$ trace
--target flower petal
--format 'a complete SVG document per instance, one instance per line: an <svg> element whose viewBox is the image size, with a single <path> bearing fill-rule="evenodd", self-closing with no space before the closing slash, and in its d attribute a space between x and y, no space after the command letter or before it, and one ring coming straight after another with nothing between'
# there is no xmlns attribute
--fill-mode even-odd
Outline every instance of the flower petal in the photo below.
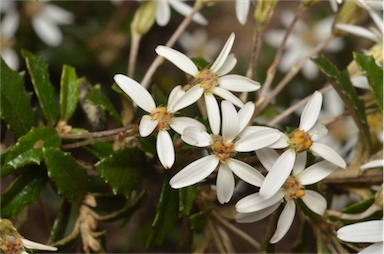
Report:
<svg viewBox="0 0 384 254"><path fill-rule="evenodd" d="M152 120L152 117L148 115L144 115L141 119L140 121L139 128L139 132L141 137L146 137L148 136L154 131L158 124L158 121L156 120Z"/></svg>
<svg viewBox="0 0 384 254"><path fill-rule="evenodd" d="M379 243L375 243L367 247L359 252L358 254L367 254L378 253L382 253L384 252L383 249L383 242L377 242Z"/></svg>
<svg viewBox="0 0 384 254"><path fill-rule="evenodd" d="M235 181L232 172L228 167L221 163L218 172L217 177L216 188L218 201L222 204L229 202L233 194L234 189L235 185Z"/></svg>
<svg viewBox="0 0 384 254"><path fill-rule="evenodd" d="M361 243L375 243L383 241L383 220L373 220L369 221L361 222L345 226L341 228L337 231L337 237L343 241Z"/></svg>
<svg viewBox="0 0 384 254"><path fill-rule="evenodd" d="M185 92L179 84L178 86L174 87L169 95L168 99L167 108L170 113L172 113L177 112L173 110L173 109L176 103L185 93Z"/></svg>
<svg viewBox="0 0 384 254"><path fill-rule="evenodd" d="M380 39L375 33L368 29L363 27L349 24L348 24L339 23L334 26L338 29L346 32L349 33L366 38L374 42L379 42L380 40Z"/></svg>
<svg viewBox="0 0 384 254"><path fill-rule="evenodd" d="M170 183L171 187L177 189L192 185L204 179L210 175L216 168L219 162L215 155L210 155L205 157L204 157L193 162L182 169L174 176L171 178Z"/></svg>
<svg viewBox="0 0 384 254"><path fill-rule="evenodd" d="M275 204L259 211L248 213L240 213L236 214L235 219L238 223L249 223L258 221L263 219L275 211L280 205L280 203L277 203Z"/></svg>
<svg viewBox="0 0 384 254"><path fill-rule="evenodd" d="M30 249L38 250L51 251L57 251L58 248L53 246L46 245L39 243L23 238L21 238L22 243L25 248Z"/></svg>
<svg viewBox="0 0 384 254"><path fill-rule="evenodd" d="M300 181L302 185L310 185L319 182L333 172L338 166L328 161L323 160L307 168L303 171L296 175L296 177L301 180Z"/></svg>
<svg viewBox="0 0 384 254"><path fill-rule="evenodd" d="M49 4L45 4L42 9L41 11L41 15L45 15L43 16L48 20L46 21L52 22L58 24L70 24L72 23L74 19L74 15L66 10L62 8L55 5Z"/></svg>
<svg viewBox="0 0 384 254"><path fill-rule="evenodd" d="M223 64L221 68L215 73L220 77L227 74L228 73L234 68L237 62L237 60L232 52L231 54L229 54L226 60Z"/></svg>
<svg viewBox="0 0 384 254"><path fill-rule="evenodd" d="M213 134L218 135L220 132L220 128L221 120L218 102L216 101L215 97L211 94L204 94L204 97L207 111L209 123Z"/></svg>
<svg viewBox="0 0 384 254"><path fill-rule="evenodd" d="M232 32L226 43L215 61L212 65L210 69L215 72L220 71L218 70L222 67L226 60L232 48L234 42L235 36L234 32L233 34Z"/></svg>
<svg viewBox="0 0 384 254"><path fill-rule="evenodd" d="M323 196L316 192L311 190L304 190L305 194L301 199L309 209L318 214L321 216L323 215L325 211L327 206L327 202L325 198Z"/></svg>
<svg viewBox="0 0 384 254"><path fill-rule="evenodd" d="M362 165L361 166L361 170L365 170L373 168L383 168L384 161L382 159L380 160L373 160L369 162Z"/></svg>
<svg viewBox="0 0 384 254"><path fill-rule="evenodd" d="M298 154L297 155L293 168L293 175L296 175L303 171L305 168L307 160L307 154L306 152L302 152Z"/></svg>
<svg viewBox="0 0 384 254"><path fill-rule="evenodd" d="M11 39L15 34L19 25L20 18L18 12L13 10L12 11L8 11L2 20L0 26L0 30L1 36L7 39ZM3 51L3 48L0 50Z"/></svg>
<svg viewBox="0 0 384 254"><path fill-rule="evenodd" d="M200 147L206 147L212 144L212 137L205 131L195 127L188 127L186 128L185 128L181 137L184 142L190 145Z"/></svg>
<svg viewBox="0 0 384 254"><path fill-rule="evenodd" d="M246 23L249 10L250 4L250 0L236 0L236 16L241 25L243 25Z"/></svg>
<svg viewBox="0 0 384 254"><path fill-rule="evenodd" d="M292 224L295 214L296 207L295 203L292 199L288 199L286 204L280 216L278 221L276 230L270 241L272 244L276 243L282 239L285 236L289 229Z"/></svg>
<svg viewBox="0 0 384 254"><path fill-rule="evenodd" d="M248 78L240 75L234 74L229 74L231 75L226 75L219 78L219 85L220 87L228 90L234 92L252 92L258 90L260 87L260 83L259 83Z"/></svg>
<svg viewBox="0 0 384 254"><path fill-rule="evenodd" d="M163 26L167 25L170 19L171 14L171 10L168 1L156 1L156 21L159 26Z"/></svg>
<svg viewBox="0 0 384 254"><path fill-rule="evenodd" d="M203 94L204 91L205 90L198 85L195 85L186 92L173 106L172 109L173 112L176 112L184 108L189 106L194 103L199 99L200 99Z"/></svg>
<svg viewBox="0 0 384 254"><path fill-rule="evenodd" d="M324 137L328 132L328 130L323 124L317 123L308 131L308 133L310 136L312 141L316 141Z"/></svg>
<svg viewBox="0 0 384 254"><path fill-rule="evenodd" d="M56 24L51 22L44 17L45 16L38 15L33 17L32 21L32 25L34 29L34 30L41 40L47 44L48 45L53 47L57 46L62 42L63 38L63 37L62 33L59 28Z"/></svg>
<svg viewBox="0 0 384 254"><path fill-rule="evenodd" d="M242 161L231 158L226 161L228 166L232 171L237 176L244 181L250 184L255 186L260 187L264 179L264 176L258 171L253 167Z"/></svg>
<svg viewBox="0 0 384 254"><path fill-rule="evenodd" d="M247 196L238 201L235 206L238 213L248 213L262 210L268 207L272 206L276 204L280 204L283 199L285 193L281 190L271 197L271 198L267 199L263 199L260 195L260 193L255 193Z"/></svg>
<svg viewBox="0 0 384 254"><path fill-rule="evenodd" d="M342 157L335 151L330 147L324 144L318 143L319 142L315 142L311 145L310 150L323 158L328 161L333 163L338 166L342 168L346 168L346 163Z"/></svg>
<svg viewBox="0 0 384 254"><path fill-rule="evenodd" d="M181 135L182 135L185 128L190 127L195 127L203 131L206 131L206 129L204 125L200 122L195 119L188 117L174 117L171 123L170 122L170 127L174 130Z"/></svg>
<svg viewBox="0 0 384 254"><path fill-rule="evenodd" d="M239 132L242 132L247 125L248 125L251 120L252 117L255 109L255 107L254 103L250 102L248 102L239 110L238 114L239 124Z"/></svg>
<svg viewBox="0 0 384 254"><path fill-rule="evenodd" d="M175 159L175 153L173 143L171 138L168 132L164 130L161 130L158 132L156 146L158 156L161 163L166 169L170 168L173 166Z"/></svg>
<svg viewBox="0 0 384 254"><path fill-rule="evenodd" d="M134 80L122 74L117 74L114 76L114 80L119 87L142 109L149 113L155 109L156 105L150 93L140 84Z"/></svg>
<svg viewBox="0 0 384 254"><path fill-rule="evenodd" d="M169 3L176 11L184 16L188 16L192 11L192 7L186 4L181 1L173 0L168 0ZM192 18L192 20L201 25L205 25L208 23L206 19L199 13L195 13Z"/></svg>
<svg viewBox="0 0 384 254"><path fill-rule="evenodd" d="M282 186L292 171L296 156L296 153L290 149L289 149L282 153L276 161L267 175L260 189L260 196L265 199L268 199L276 193Z"/></svg>
<svg viewBox="0 0 384 254"><path fill-rule="evenodd" d="M299 129L306 131L310 130L313 127L317 120L321 109L322 101L322 95L320 92L316 91L314 93L304 108L300 120Z"/></svg>
<svg viewBox="0 0 384 254"><path fill-rule="evenodd" d="M279 133L272 129L270 130L264 130L257 132L252 133L248 135L240 137L240 139L239 140L235 142L235 150L239 152L247 152L252 151L266 147L277 141L280 137Z"/></svg>
<svg viewBox="0 0 384 254"><path fill-rule="evenodd" d="M266 147L255 151L258 158L261 163L265 168L268 172L269 171L272 169L273 165L279 157L279 154L274 150L270 148Z"/></svg>
<svg viewBox="0 0 384 254"><path fill-rule="evenodd" d="M222 135L224 142L232 142L237 136L239 132L239 121L237 112L235 108L231 102L225 100L221 102L222 122Z"/></svg>
<svg viewBox="0 0 384 254"><path fill-rule="evenodd" d="M180 52L174 49L159 45L161 46L157 46L155 50L157 54L163 57L174 64L177 67L181 70L195 77L198 73L198 69L191 59L190 60L187 56Z"/></svg>
<svg viewBox="0 0 384 254"><path fill-rule="evenodd" d="M235 106L240 107L240 108L244 106L244 103L236 96L227 90L223 88L219 87L215 87L212 92L216 95L224 99L229 101L235 105Z"/></svg>

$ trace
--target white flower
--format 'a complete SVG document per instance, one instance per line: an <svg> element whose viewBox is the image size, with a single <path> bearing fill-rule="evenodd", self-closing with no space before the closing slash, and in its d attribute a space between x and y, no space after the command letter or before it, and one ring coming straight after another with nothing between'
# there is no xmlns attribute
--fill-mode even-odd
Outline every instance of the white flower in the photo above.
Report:
<svg viewBox="0 0 384 254"><path fill-rule="evenodd" d="M187 53L187 57L202 57L210 62L217 53L219 49L220 43L218 39L209 40L205 29L196 29L193 33L185 32L181 35L178 41L183 48Z"/></svg>
<svg viewBox="0 0 384 254"><path fill-rule="evenodd" d="M19 61L18 57L16 53L12 47L14 42L13 39L19 24L19 15L14 5L14 2L5 1L2 5L4 5L0 10L0 12L5 12L5 16L0 23L0 54L1 56L9 67L14 70L17 70L19 66Z"/></svg>
<svg viewBox="0 0 384 254"><path fill-rule="evenodd" d="M137 82L122 74L118 74L113 77L116 83L138 106L149 114L142 116L139 127L139 132L142 137L148 137L156 128L158 131L156 145L157 154L161 163L165 168L169 168L173 166L175 159L175 154L172 140L167 130L171 128L181 135L185 127L193 126L201 130L206 130L203 124L196 120L188 117L175 117L176 110L174 108L174 104L184 93L179 86L175 87L170 94L169 97L167 106L159 106L157 107L150 93L142 86Z"/></svg>
<svg viewBox="0 0 384 254"><path fill-rule="evenodd" d="M26 12L32 17L32 25L34 30L41 40L50 46L58 46L63 40L63 36L61 31L57 25L71 24L74 18L72 13L67 11L62 8L55 5L39 1L41 2L30 2L25 4Z"/></svg>
<svg viewBox="0 0 384 254"><path fill-rule="evenodd" d="M241 199L236 205L236 209L238 213L236 216L236 220L241 223L247 223L260 220L268 216L279 207L282 202L286 203L278 221L275 233L271 238L270 243L275 243L281 240L285 235L289 229L294 219L296 207L295 200L300 198L309 209L321 216L323 215L327 205L325 198L316 192L311 190L306 190L304 186L313 184L323 179L335 170L337 166L327 161L321 161L304 169L306 162L306 153L302 153L298 157L294 165L293 174L289 177L278 191L268 199L264 199L259 193L255 193ZM271 170L273 166L274 162L278 158L278 154L273 150L269 148L265 148L256 151L258 157L260 161L267 170Z"/></svg>
<svg viewBox="0 0 384 254"><path fill-rule="evenodd" d="M307 24L300 20L296 23L295 27L287 41L285 52L278 66L280 71L287 72L297 63L306 56L310 50L312 50L314 46L329 35L332 33L332 24L335 18L331 16L318 22L312 27L308 26ZM285 34L286 30L274 30L266 32L265 41L273 47L279 47ZM304 76L309 79L315 79L318 75L319 71L316 65L312 61L307 61L303 67L302 70ZM343 45L343 42L341 38L336 38L323 49L330 52L336 52L342 49ZM293 19L293 12L282 12L281 21L286 28L287 28Z"/></svg>
<svg viewBox="0 0 384 254"><path fill-rule="evenodd" d="M236 16L239 22L243 25L246 23L247 19L247 18L249 11L251 0L236 0L236 7L235 5L236 11Z"/></svg>
<svg viewBox="0 0 384 254"><path fill-rule="evenodd" d="M347 242L362 243L374 243L358 253L360 254L377 253L383 253L383 220L373 220L369 221L361 222L350 225L345 226L341 228L337 231L337 237L342 240Z"/></svg>
<svg viewBox="0 0 384 254"><path fill-rule="evenodd" d="M219 107L214 95L218 96L233 103L236 106L241 107L244 105L242 101L230 92L249 92L258 90L260 87L259 83L242 76L233 74L231 75L225 75L233 69L237 61L233 54L230 53L235 37L236 36L232 33L221 51L219 55L210 68L199 71L196 65L186 56L180 52L168 47L158 46L156 49L157 54L165 58L174 64L186 73L191 75L195 78L191 84L193 85L175 105L176 109L186 107L194 103L203 95L205 100L211 129L214 134L218 134L220 130L220 118Z"/></svg>
<svg viewBox="0 0 384 254"><path fill-rule="evenodd" d="M220 203L227 203L232 197L235 185L235 181L233 173L246 182L259 187L264 177L253 167L239 160L233 158L237 152L247 152L256 150L265 147L279 139L279 135L275 130L270 128L241 137L238 136L246 127L254 111L254 104L250 101L241 109L237 113L234 105L227 101L222 101L221 106L223 121L221 135L211 135L206 132L193 127L189 127L184 130L182 137L183 141L193 146L209 148L210 154L193 162L179 171L170 181L171 187L177 189L192 185L206 178L218 167L217 179L216 183L217 189L217 197Z"/></svg>
<svg viewBox="0 0 384 254"><path fill-rule="evenodd" d="M282 134L280 140L274 144L274 147L287 148L274 163L271 169L265 179L260 189L260 196L267 199L273 196L280 188L290 174L298 154L305 152L309 150L313 153L342 168L346 168L346 164L342 157L330 147L317 141L327 134L327 130L325 126L320 124L316 124L320 111L322 103L322 94L316 90L306 105L302 113L300 120L299 128L289 135Z"/></svg>
<svg viewBox="0 0 384 254"><path fill-rule="evenodd" d="M156 21L158 25L163 26L167 25L169 22L171 14L171 7L176 11L181 14L185 16L187 16L192 12L192 8L191 7L180 0L156 0ZM206 25L207 21L200 13L196 13L193 17L192 19L197 23L202 25Z"/></svg>

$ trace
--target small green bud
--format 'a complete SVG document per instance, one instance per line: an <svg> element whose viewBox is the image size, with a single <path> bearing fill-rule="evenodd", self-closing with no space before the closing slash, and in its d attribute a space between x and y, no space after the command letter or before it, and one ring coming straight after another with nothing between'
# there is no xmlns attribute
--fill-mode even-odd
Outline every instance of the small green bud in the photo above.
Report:
<svg viewBox="0 0 384 254"><path fill-rule="evenodd" d="M156 5L155 1L148 1L144 3L136 10L136 11L133 19L131 25L131 32L133 36L138 36L140 37L146 34L155 22L155 17Z"/></svg>
<svg viewBox="0 0 384 254"><path fill-rule="evenodd" d="M255 18L256 23L261 26L264 26L269 23L273 14L277 1L278 0L257 0L257 5L254 16Z"/></svg>
<svg viewBox="0 0 384 254"><path fill-rule="evenodd" d="M319 0L302 0L301 3L301 5L305 7L309 7L314 5L318 3Z"/></svg>

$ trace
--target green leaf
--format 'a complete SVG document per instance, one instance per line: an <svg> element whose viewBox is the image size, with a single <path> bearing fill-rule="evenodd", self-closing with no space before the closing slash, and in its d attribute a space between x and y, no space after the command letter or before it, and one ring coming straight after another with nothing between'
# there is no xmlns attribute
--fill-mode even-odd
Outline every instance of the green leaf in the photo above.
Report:
<svg viewBox="0 0 384 254"><path fill-rule="evenodd" d="M18 215L24 207L28 205L33 203L38 197L41 191L46 185L47 181L47 177L45 171L41 169L36 166L31 166L15 180L12 183L9 187L1 196L1 217L14 217Z"/></svg>
<svg viewBox="0 0 384 254"><path fill-rule="evenodd" d="M212 210L205 210L194 214L189 217L189 222L191 230L193 230L197 232L202 232L206 226L209 213Z"/></svg>
<svg viewBox="0 0 384 254"><path fill-rule="evenodd" d="M72 67L64 64L61 77L61 82L60 87L61 85L60 96L60 105L61 119L65 121L69 120L74 112L77 106L79 99L79 93L81 80L77 77L75 69Z"/></svg>
<svg viewBox="0 0 384 254"><path fill-rule="evenodd" d="M158 202L156 215L152 224L151 232L146 244L147 248L153 244L161 245L169 233L171 232L179 218L178 215L179 204L178 195L178 191L171 188L168 182L168 179L165 179L163 185L159 200Z"/></svg>
<svg viewBox="0 0 384 254"><path fill-rule="evenodd" d="M372 197L361 201L350 205L349 206L342 209L342 212L345 213L352 214L361 213L363 212L371 206L374 201L375 197L373 195Z"/></svg>
<svg viewBox="0 0 384 254"><path fill-rule="evenodd" d="M107 97L103 94L98 86L96 86L87 94L86 99L93 104L100 107L108 112L112 117L117 124L122 125L122 123L119 115L115 109L113 105Z"/></svg>
<svg viewBox="0 0 384 254"><path fill-rule="evenodd" d="M8 126L17 137L21 136L29 131L33 124L34 113L30 105L30 95L26 91L24 87L24 74L19 74L8 67L2 58L0 58L0 101L1 105L0 110L0 115L2 119L6 122Z"/></svg>
<svg viewBox="0 0 384 254"><path fill-rule="evenodd" d="M123 194L127 197L129 197L132 191L136 189L142 181L143 177L143 169L145 165L145 156L143 152L138 149L134 148L126 148L119 150L103 159L96 164L96 169L100 174L103 179L111 186L114 193L119 193Z"/></svg>
<svg viewBox="0 0 384 254"><path fill-rule="evenodd" d="M51 83L49 79L48 67L39 56L37 56L26 50L22 50L22 54L25 59L26 63L36 95L37 95L39 102L45 117L49 124L54 125L56 122L58 117L57 106L55 98L55 93L54 88Z"/></svg>
<svg viewBox="0 0 384 254"><path fill-rule="evenodd" d="M180 190L179 193L179 202L180 200L179 209L181 214L185 215L189 215L192 208L195 200L197 196L197 187L196 185L192 185L192 186L187 187Z"/></svg>
<svg viewBox="0 0 384 254"><path fill-rule="evenodd" d="M86 150L92 154L100 159L102 159L112 154L113 152L113 147L112 143L102 142L98 143L97 143L91 146L88 146L84 147L85 149Z"/></svg>
<svg viewBox="0 0 384 254"><path fill-rule="evenodd" d="M57 148L44 148L43 151L45 165L47 166L49 179L50 178L56 185L59 193L72 202L76 202L80 200L86 193L88 189L87 187L88 183L86 169L76 162L76 160L72 157L70 153L66 153Z"/></svg>
<svg viewBox="0 0 384 254"><path fill-rule="evenodd" d="M42 159L42 149L45 147L60 147L61 141L56 131L53 127L42 127L40 128L33 128L25 135L19 138L15 144L1 156L2 165L1 171L1 175L5 175L11 172L16 169L29 164L39 164Z"/></svg>
<svg viewBox="0 0 384 254"><path fill-rule="evenodd" d="M370 87L371 87L376 99L377 104L382 113L383 109L383 69L376 64L375 60L372 56L360 54L353 51L353 55L356 62L360 70L367 76Z"/></svg>
<svg viewBox="0 0 384 254"><path fill-rule="evenodd" d="M70 219L71 211L71 204L67 201L69 200L63 200L63 202L57 214L53 225L50 234L49 243L55 242L65 237L66 228L67 228Z"/></svg>

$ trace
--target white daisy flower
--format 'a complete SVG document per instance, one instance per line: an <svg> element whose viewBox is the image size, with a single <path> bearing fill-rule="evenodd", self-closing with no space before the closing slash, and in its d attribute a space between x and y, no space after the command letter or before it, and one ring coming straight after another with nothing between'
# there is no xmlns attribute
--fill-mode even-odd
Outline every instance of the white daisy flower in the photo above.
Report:
<svg viewBox="0 0 384 254"><path fill-rule="evenodd" d="M239 160L233 158L237 152L247 152L256 150L265 147L279 139L280 136L274 129L270 128L241 137L238 136L246 127L254 111L254 104L251 102L246 103L242 109L237 112L233 104L227 101L222 101L221 106L223 121L221 135L215 134L210 134L194 127L187 127L184 131L182 137L183 141L191 145L199 147L208 147L210 154L193 162L179 171L170 181L171 187L177 189L192 185L197 183L209 176L214 170L218 168L216 184L217 198L220 203L227 203L232 197L235 185L235 181L233 173L247 183L257 186L261 185L263 177L255 168Z"/></svg>
<svg viewBox="0 0 384 254"><path fill-rule="evenodd" d="M309 150L316 155L342 168L346 168L346 163L340 155L330 147L317 141L327 134L327 129L323 124L316 123L319 115L322 103L322 94L316 90L306 105L302 113L300 120L299 128L289 135L282 134L280 140L274 144L274 148L287 148L274 163L270 171L266 177L260 189L260 196L266 199L268 199L276 193L284 183L291 172L297 156L298 154L303 153Z"/></svg>
<svg viewBox="0 0 384 254"><path fill-rule="evenodd" d="M235 39L235 35L232 33L215 61L210 68L199 71L196 65L189 58L179 51L163 46L158 46L156 49L157 54L165 58L174 64L180 69L186 73L192 75L195 79L190 83L193 85L175 105L176 109L186 107L194 103L204 94L204 97L208 113L208 117L213 134L217 135L220 130L220 118L219 107L214 95L216 95L231 102L238 107L242 107L244 104L240 99L230 92L249 92L258 90L260 88L260 84L243 76L233 74L227 75L234 67L237 61L233 54L230 54L231 49Z"/></svg>
<svg viewBox="0 0 384 254"><path fill-rule="evenodd" d="M178 133L182 134L184 129L189 126L193 126L200 130L206 130L203 124L196 120L188 117L175 117L176 111L180 109L175 110L174 106L176 101L184 94L180 86L175 87L169 95L167 106L159 106L157 107L151 95L144 87L134 80L122 74L118 74L113 77L116 83L138 106L149 114L142 116L139 126L139 132L142 137L148 137L156 128L158 131L156 145L157 154L161 163L165 168L169 168L173 166L175 159L175 155L173 143L170 135L167 131L171 128Z"/></svg>
<svg viewBox="0 0 384 254"><path fill-rule="evenodd" d="M164 26L168 24L171 16L171 7L176 11L181 14L185 16L188 16L192 11L192 7L186 4L181 0L156 0L156 21L159 26ZM196 13L193 17L192 20L199 24L203 25L207 25L207 21L200 13Z"/></svg>
<svg viewBox="0 0 384 254"><path fill-rule="evenodd" d="M285 204L284 208L278 220L276 230L269 243L275 243L279 241L285 236L291 225L295 216L296 205L295 200L300 198L309 209L322 216L327 206L326 199L316 192L312 190L306 190L304 185L311 185L323 179L335 170L337 166L327 161L321 161L315 164L305 168L306 160L306 153L302 153L298 157L295 163L292 175L288 177L281 188L273 195L269 199L264 199L259 193L255 193L241 199L236 205L236 209L238 213L235 218L239 223L248 223L260 220L268 216L279 207L281 203ZM273 150L269 148L265 148L256 151L259 160L268 171L272 170L274 162L278 159L278 154Z"/></svg>
<svg viewBox="0 0 384 254"><path fill-rule="evenodd" d="M53 47L61 44L63 40L63 36L61 31L58 26L66 24L70 24L73 22L74 18L73 14L58 6L44 2L40 1L38 2L29 2L25 4L27 14L31 17L33 29L41 40L48 45Z"/></svg>
<svg viewBox="0 0 384 254"><path fill-rule="evenodd" d="M236 16L239 22L243 25L246 23L250 7L251 0L236 0L235 4L236 12Z"/></svg>
<svg viewBox="0 0 384 254"><path fill-rule="evenodd" d="M284 55L283 55L278 67L280 71L285 73L291 70L291 68L308 54L308 52L312 50L315 45L332 33L332 24L334 19L333 15L318 22L313 26L309 26L304 22L300 20L297 22L292 32L287 41ZM287 30L272 30L266 32L265 39L268 44L274 47L279 47ZM305 77L312 80L318 76L319 71L316 65L311 61L307 61L303 67L302 72ZM340 51L344 44L342 38L336 38L327 45L324 49L325 51L334 52ZM281 16L281 21L287 29L294 17L292 12L284 11Z"/></svg>
<svg viewBox="0 0 384 254"><path fill-rule="evenodd" d="M4 12L5 14L4 18L0 21L0 54L1 56L9 67L14 70L17 70L19 66L19 61L18 57L16 53L12 47L14 43L13 38L17 30L19 23L19 15L14 5L14 2L5 1L2 5L4 5L0 8L0 12Z"/></svg>
<svg viewBox="0 0 384 254"><path fill-rule="evenodd" d="M383 220L373 220L369 221L361 222L350 225L345 226L341 228L337 231L337 237L342 240L347 242L362 243L373 243L373 244L364 249L359 252L359 254L378 253L383 253Z"/></svg>

